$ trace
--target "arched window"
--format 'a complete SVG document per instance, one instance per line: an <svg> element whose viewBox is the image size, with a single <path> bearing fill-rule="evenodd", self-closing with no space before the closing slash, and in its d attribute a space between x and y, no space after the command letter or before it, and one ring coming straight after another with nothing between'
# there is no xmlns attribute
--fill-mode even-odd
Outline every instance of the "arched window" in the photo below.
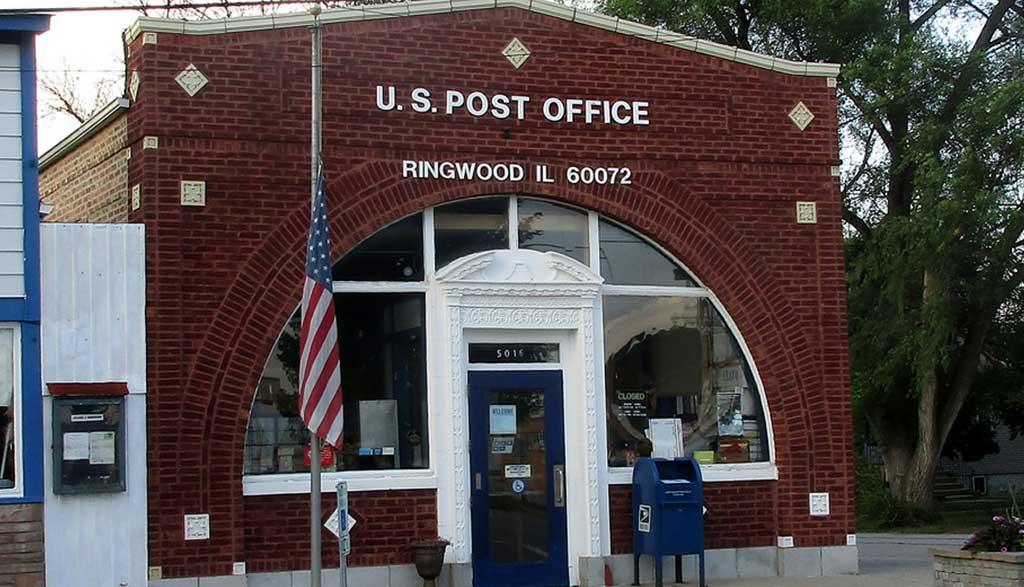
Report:
<svg viewBox="0 0 1024 587"><path fill-rule="evenodd" d="M634 462L644 438L652 438L656 450L696 455L705 464L767 461L770 457L762 395L747 358L713 296L685 268L636 233L594 213L543 200L525 197L494 196L453 202L403 219L375 233L335 264L334 273L345 403L344 444L324 470L423 469L429 467L427 325L426 294L434 283L434 271L465 255L487 250L517 248L564 254L602 275L604 369L609 467L628 467ZM246 440L244 471L247 475L308 472L307 433L297 413L298 310L283 330L263 370L252 409Z"/></svg>

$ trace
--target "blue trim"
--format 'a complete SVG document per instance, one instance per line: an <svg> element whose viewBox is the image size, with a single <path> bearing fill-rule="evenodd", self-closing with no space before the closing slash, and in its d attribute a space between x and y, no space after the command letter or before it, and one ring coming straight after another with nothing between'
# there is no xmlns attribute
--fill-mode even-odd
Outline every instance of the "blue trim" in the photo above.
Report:
<svg viewBox="0 0 1024 587"><path fill-rule="evenodd" d="M0 300L0 319L21 321L21 423L20 427L22 454L16 456L21 462L23 496L19 498L0 498L0 504L12 503L41 502L43 498L43 455L40 326L39 209L36 125L35 33L48 28L49 18L44 16L27 17L0 17L0 31L18 23L22 32L19 36L20 51L22 128L24 253L25 257L24 276L25 299Z"/></svg>
<svg viewBox="0 0 1024 587"><path fill-rule="evenodd" d="M36 113L37 109L35 72L36 68L34 35L24 34L21 53L22 143L23 173L23 205L26 306L23 320L39 323L40 318L39 226L40 222L39 209Z"/></svg>
<svg viewBox="0 0 1024 587"><path fill-rule="evenodd" d="M50 15L44 14L25 14L23 15L4 15L0 16L0 30L39 33L47 31L50 25Z"/></svg>

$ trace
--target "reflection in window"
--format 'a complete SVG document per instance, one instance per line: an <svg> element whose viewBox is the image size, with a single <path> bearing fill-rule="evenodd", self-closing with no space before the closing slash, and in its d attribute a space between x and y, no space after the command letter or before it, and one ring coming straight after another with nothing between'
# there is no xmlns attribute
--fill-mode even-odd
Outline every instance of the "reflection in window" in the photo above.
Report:
<svg viewBox="0 0 1024 587"><path fill-rule="evenodd" d="M508 225L509 209L509 198L482 198L462 201L437 207L434 214L435 236L436 267L441 268L457 258L473 253L497 249L505 249L509 247Z"/></svg>
<svg viewBox="0 0 1024 587"><path fill-rule="evenodd" d="M15 487L16 459L20 457L14 453L15 435L15 381L14 328L0 328L0 429L0 437L3 441L2 455L0 469L0 489L9 489Z"/></svg>
<svg viewBox="0 0 1024 587"><path fill-rule="evenodd" d="M519 248L543 252L552 251L560 253L575 259L585 265L589 265L588 228L587 215L579 211L539 200L520 198L518 202L518 230Z"/></svg>
<svg viewBox="0 0 1024 587"><path fill-rule="evenodd" d="M608 416L609 466L631 466L638 455L638 446L655 426L681 430L684 454L696 456L702 463L731 463L765 461L768 457L765 425L758 392L742 354L723 319L707 299L674 297L607 296L604 300L605 357ZM663 448L655 436L655 452Z"/></svg>
<svg viewBox="0 0 1024 587"><path fill-rule="evenodd" d="M423 259L422 214L417 214L394 223L371 236L342 258L333 269L333 280L364 281L421 281L423 277Z"/></svg>
<svg viewBox="0 0 1024 587"><path fill-rule="evenodd" d="M345 418L342 450L335 451L333 463L324 465L324 470L345 470L426 468L428 463L424 314L423 294L335 294L341 349L341 368ZM309 470L305 453L310 436L298 414L299 312L296 312L282 333L261 377L250 419L246 442L244 470L245 474L304 472Z"/></svg>
<svg viewBox="0 0 1024 587"><path fill-rule="evenodd" d="M648 243L635 234L607 221L601 220L599 226L600 252L600 272L606 283L628 285L652 285L686 287L697 287L695 280L684 270Z"/></svg>

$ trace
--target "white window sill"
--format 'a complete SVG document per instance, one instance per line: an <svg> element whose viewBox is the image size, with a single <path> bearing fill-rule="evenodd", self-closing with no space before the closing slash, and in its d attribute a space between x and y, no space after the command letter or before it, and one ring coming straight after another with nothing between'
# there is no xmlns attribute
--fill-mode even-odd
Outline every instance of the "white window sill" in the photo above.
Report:
<svg viewBox="0 0 1024 587"><path fill-rule="evenodd" d="M326 472L321 474L321 487L323 493L334 493L337 481L347 481L349 492L416 489L433 489L437 487L437 479L434 470L385 470ZM290 494L308 494L310 490L310 477L308 473L291 473L285 474L250 475L243 476L243 496Z"/></svg>
<svg viewBox="0 0 1024 587"><path fill-rule="evenodd" d="M772 462L757 462L754 463L718 464L702 465L700 468L703 482L707 483L722 482L778 480L778 469ZM632 467L615 467L608 470L608 485L626 485L632 483Z"/></svg>

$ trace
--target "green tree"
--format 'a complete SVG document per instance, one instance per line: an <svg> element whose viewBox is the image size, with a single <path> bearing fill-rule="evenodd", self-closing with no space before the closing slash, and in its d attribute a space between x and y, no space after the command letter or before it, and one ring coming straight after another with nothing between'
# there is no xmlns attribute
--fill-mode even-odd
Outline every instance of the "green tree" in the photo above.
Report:
<svg viewBox="0 0 1024 587"><path fill-rule="evenodd" d="M966 401L986 384L1001 385L1011 398L1022 395L1021 287L1024 268L1024 0L603 0L602 9L611 14L730 45L801 60L844 63L838 85L844 170L843 184L854 401L881 449L890 489L896 497L927 508L932 504L931 485L941 452Z"/></svg>

